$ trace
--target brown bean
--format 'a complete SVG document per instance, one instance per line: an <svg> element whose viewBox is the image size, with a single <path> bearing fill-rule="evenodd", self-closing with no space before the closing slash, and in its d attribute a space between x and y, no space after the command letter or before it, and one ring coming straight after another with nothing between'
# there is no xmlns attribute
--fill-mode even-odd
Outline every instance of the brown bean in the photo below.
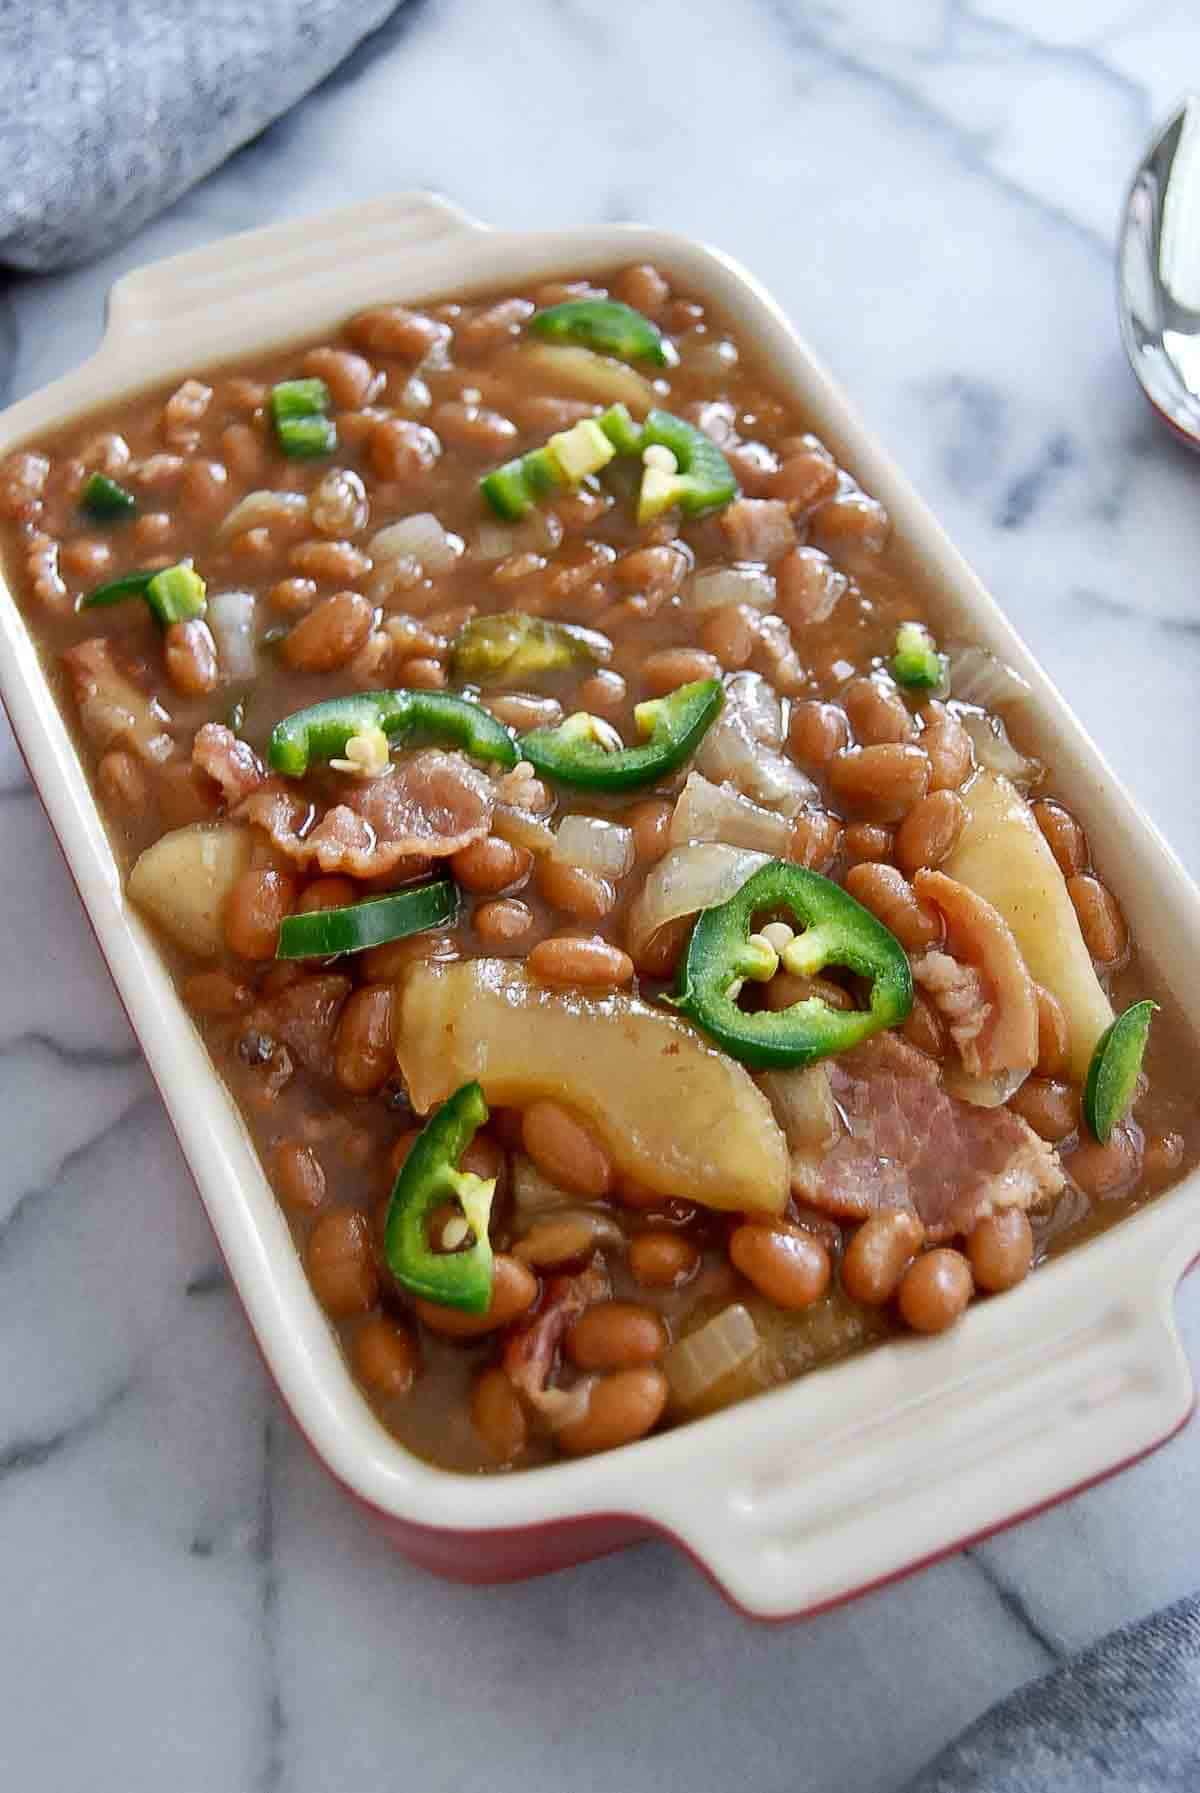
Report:
<svg viewBox="0 0 1200 1793"><path fill-rule="evenodd" d="M1038 1056L1036 1071L1040 1078L1060 1077L1067 1066L1069 1049L1069 1030L1064 1010L1056 997L1042 986L1037 986L1038 1025Z"/></svg>
<svg viewBox="0 0 1200 1793"><path fill-rule="evenodd" d="M657 1423L666 1406L668 1387L665 1376L655 1368L643 1367L618 1371L601 1378L592 1390L587 1410L583 1417L561 1428L557 1434L558 1446L569 1455L578 1456L615 1448L641 1438Z"/></svg>
<svg viewBox="0 0 1200 1793"><path fill-rule="evenodd" d="M773 1305L782 1309L796 1311L809 1307L826 1293L831 1275L831 1264L828 1252L820 1241L802 1230L751 1222L736 1227L729 1239L728 1254L736 1269Z"/></svg>
<svg viewBox="0 0 1200 1793"><path fill-rule="evenodd" d="M395 1399L410 1392L419 1366L418 1350L415 1338L408 1327L382 1314L371 1314L363 1321L355 1333L351 1348L352 1361L358 1378L383 1399Z"/></svg>
<svg viewBox="0 0 1200 1793"><path fill-rule="evenodd" d="M880 824L860 823L851 823L843 830L842 849L850 866L867 863L891 864L894 855L895 835L893 830Z"/></svg>
<svg viewBox="0 0 1200 1793"><path fill-rule="evenodd" d="M831 553L854 556L879 554L885 546L890 528L889 515L881 503L852 485L841 490L815 510L810 520L810 532L813 543Z"/></svg>
<svg viewBox="0 0 1200 1793"><path fill-rule="evenodd" d="M289 615L303 614L311 608L317 597L317 586L314 580L294 577L275 582L267 592L267 600L273 607Z"/></svg>
<svg viewBox="0 0 1200 1793"><path fill-rule="evenodd" d="M901 1316L911 1329L926 1334L940 1333L955 1323L969 1304L974 1289L970 1264L963 1254L950 1248L941 1247L921 1254L905 1272L898 1286L898 1303Z"/></svg>
<svg viewBox="0 0 1200 1793"><path fill-rule="evenodd" d="M779 470L770 483L771 495L787 500L799 511L810 510L832 496L838 485L838 467L831 454L815 436L805 437L781 462Z"/></svg>
<svg viewBox="0 0 1200 1793"><path fill-rule="evenodd" d="M857 1007L850 991L827 978L799 976L780 970L763 987L763 998L768 1011L779 1012L799 1002L817 998L833 1009L848 1012Z"/></svg>
<svg viewBox="0 0 1200 1793"><path fill-rule="evenodd" d="M606 1371L644 1366L658 1362L668 1343L667 1329L659 1315L649 1308L629 1301L603 1301L591 1306L573 1322L565 1338L565 1354L578 1368L589 1371Z"/></svg>
<svg viewBox="0 0 1200 1793"><path fill-rule="evenodd" d="M814 700L797 704L792 709L789 731L789 744L796 759L806 765L826 765L847 746L849 739L849 726L846 714L836 704Z"/></svg>
<svg viewBox="0 0 1200 1793"><path fill-rule="evenodd" d="M230 891L224 915L224 931L226 942L232 952L253 962L274 959L281 921L292 912L295 902L295 882L289 875L273 869L251 869L242 874Z"/></svg>
<svg viewBox="0 0 1200 1793"><path fill-rule="evenodd" d="M1041 1138L1056 1144L1078 1129L1080 1122L1080 1096L1078 1088L1062 1080L1032 1076L1010 1097L1008 1106L1025 1120Z"/></svg>
<svg viewBox="0 0 1200 1793"><path fill-rule="evenodd" d="M635 855L639 864L648 865L654 864L664 856L669 846L669 832L673 809L672 803L666 800L651 798L637 804L622 818L633 833Z"/></svg>
<svg viewBox="0 0 1200 1793"><path fill-rule="evenodd" d="M759 615L751 606L731 604L721 606L708 613L702 621L700 633L703 648L716 659L725 671L734 671L746 667L752 659L758 640Z"/></svg>
<svg viewBox="0 0 1200 1793"><path fill-rule="evenodd" d="M486 902L477 906L472 917L474 928L482 946L492 951L517 944L525 940L534 925L532 911L524 902L513 898L504 898Z"/></svg>
<svg viewBox="0 0 1200 1793"><path fill-rule="evenodd" d="M288 563L297 575L315 581L347 586L363 579L371 567L370 558L346 540L313 539L296 544L289 552Z"/></svg>
<svg viewBox="0 0 1200 1793"><path fill-rule="evenodd" d="M528 873L533 857L528 851L492 835L476 841L451 856L449 864L456 881L469 891L479 894L494 895L519 883Z"/></svg>
<svg viewBox="0 0 1200 1793"><path fill-rule="evenodd" d="M827 811L813 808L800 811L792 821L787 856L792 862L813 870L824 871L832 864L840 849L843 831L839 820Z"/></svg>
<svg viewBox="0 0 1200 1793"><path fill-rule="evenodd" d="M456 358L471 358L493 351L506 341L519 336L522 326L535 309L531 302L521 298L510 298L485 306L472 316L466 316L454 322L454 349Z"/></svg>
<svg viewBox="0 0 1200 1793"><path fill-rule="evenodd" d="M882 1306L893 1296L906 1269L924 1242L925 1228L918 1215L902 1210L889 1210L872 1215L855 1230L841 1262L841 1283L851 1299L867 1306Z"/></svg>
<svg viewBox="0 0 1200 1793"><path fill-rule="evenodd" d="M615 278L612 289L613 297L655 320L670 298L670 289L665 279L651 264L637 264L622 270Z"/></svg>
<svg viewBox="0 0 1200 1793"><path fill-rule="evenodd" d="M205 695L216 687L219 677L216 645L208 624L200 618L170 625L165 634L164 649L167 672L174 688L186 696Z"/></svg>
<svg viewBox="0 0 1200 1793"><path fill-rule="evenodd" d="M325 1198L327 1184L324 1169L313 1148L299 1140L283 1140L276 1149L273 1161L273 1183L279 1197L285 1206L299 1213L312 1213L321 1206Z"/></svg>
<svg viewBox="0 0 1200 1793"><path fill-rule="evenodd" d="M509 1463L520 1455L527 1443L527 1424L523 1407L508 1375L500 1367L491 1367L482 1371L473 1384L470 1401L472 1424L489 1453L500 1462Z"/></svg>
<svg viewBox="0 0 1200 1793"><path fill-rule="evenodd" d="M431 690L444 689L448 682L446 672L438 661L424 657L416 657L403 663L403 676L405 685L410 688Z"/></svg>
<svg viewBox="0 0 1200 1793"><path fill-rule="evenodd" d="M526 1152L547 1178L558 1187L595 1199L608 1195L613 1183L613 1166L606 1151L586 1126L558 1104L547 1100L539 1100L526 1107L522 1116L522 1138Z"/></svg>
<svg viewBox="0 0 1200 1793"><path fill-rule="evenodd" d="M321 346L308 351L302 362L302 372L309 377L321 379L327 386L335 408L360 409L375 396L380 380L371 364L361 356L349 351L328 346Z"/></svg>
<svg viewBox="0 0 1200 1793"><path fill-rule="evenodd" d="M245 376L233 376L225 382L222 392L222 398L226 407L241 414L250 415L264 406L267 396L267 388L263 383Z"/></svg>
<svg viewBox="0 0 1200 1793"><path fill-rule="evenodd" d="M354 591L343 591L324 599L294 625L281 643L281 654L289 666L298 671L317 673L331 671L349 662L364 645L372 629L374 612L366 598Z"/></svg>
<svg viewBox="0 0 1200 1793"><path fill-rule="evenodd" d="M103 755L97 769L97 779L105 804L129 816L142 814L147 802L147 789L145 772L133 755L121 749L113 749Z"/></svg>
<svg viewBox="0 0 1200 1793"><path fill-rule="evenodd" d="M1184 1153L1184 1140L1178 1132L1170 1131L1146 1137L1142 1170L1144 1181L1151 1186L1160 1185L1178 1170L1182 1162Z"/></svg>
<svg viewBox="0 0 1200 1793"><path fill-rule="evenodd" d="M352 878L338 876L324 876L315 879L305 887L297 905L300 912L312 912L349 906L358 900L359 890Z"/></svg>
<svg viewBox="0 0 1200 1793"><path fill-rule="evenodd" d="M486 699L486 707L501 723L522 733L537 729L555 727L563 720L563 709L557 699L523 693L506 693Z"/></svg>
<svg viewBox="0 0 1200 1793"><path fill-rule="evenodd" d="M413 1303L420 1320L431 1330L443 1336L465 1339L480 1337L507 1326L530 1308L538 1295L538 1279L532 1271L509 1253L496 1253L493 1262L492 1292L488 1308L483 1314L474 1314L419 1299Z"/></svg>
<svg viewBox="0 0 1200 1793"><path fill-rule="evenodd" d="M838 754L829 764L829 778L835 796L851 808L874 820L897 820L927 791L930 772L929 760L921 748L909 744L884 743Z"/></svg>
<svg viewBox="0 0 1200 1793"><path fill-rule="evenodd" d="M916 737L915 725L902 697L892 684L873 677L857 677L850 680L841 693L842 703L854 733L860 743L871 745L910 742Z"/></svg>
<svg viewBox="0 0 1200 1793"><path fill-rule="evenodd" d="M645 1287L671 1289L680 1288L694 1276L700 1265L700 1250L691 1240L677 1233L663 1230L652 1230L636 1234L630 1244L628 1258L630 1271L636 1282Z"/></svg>
<svg viewBox="0 0 1200 1793"><path fill-rule="evenodd" d="M112 549L108 543L89 537L81 537L64 544L61 551L60 564L64 573L89 584L100 581L112 564Z"/></svg>
<svg viewBox="0 0 1200 1793"><path fill-rule="evenodd" d="M1092 874L1083 873L1067 878L1067 890L1073 904L1087 950L1093 959L1103 964L1113 964L1123 956L1128 946L1128 931L1117 902L1104 884Z"/></svg>
<svg viewBox="0 0 1200 1793"><path fill-rule="evenodd" d="M441 453L441 442L431 429L404 418L385 418L373 422L367 438L367 451L372 471L382 480L409 483L416 483L434 467Z"/></svg>
<svg viewBox="0 0 1200 1793"><path fill-rule="evenodd" d="M576 693L576 700L580 709L603 715L615 714L622 707L627 695L626 682L620 674L608 669L600 669L583 682Z"/></svg>
<svg viewBox="0 0 1200 1793"><path fill-rule="evenodd" d="M910 876L922 868L936 868L949 856L967 819L966 807L956 792L944 789L930 792L914 804L897 828L895 838L895 858L900 869Z"/></svg>
<svg viewBox="0 0 1200 1793"><path fill-rule="evenodd" d="M665 695L688 683L720 677L722 667L716 658L697 649L676 648L663 650L649 655L642 663L640 669L642 680L652 695Z"/></svg>
<svg viewBox="0 0 1200 1793"><path fill-rule="evenodd" d="M206 458L188 461L182 478L180 492L180 508L192 518L203 515L210 515L227 507L229 498L229 474L223 463Z"/></svg>
<svg viewBox="0 0 1200 1793"><path fill-rule="evenodd" d="M366 1217L361 1211L342 1208L323 1215L315 1223L309 1236L306 1253L306 1266L310 1282L319 1301L331 1317L340 1319L367 1312L377 1300L378 1284Z"/></svg>
<svg viewBox="0 0 1200 1793"><path fill-rule="evenodd" d="M872 863L864 863L852 867L845 877L845 888L894 934L906 951L914 952L939 942L942 935L942 922L936 911L923 903L900 871L893 867Z"/></svg>
<svg viewBox="0 0 1200 1793"><path fill-rule="evenodd" d="M227 1018L243 1012L251 1006L255 996L252 989L222 969L193 973L183 981L182 994L185 1005L195 1013L206 1016Z"/></svg>
<svg viewBox="0 0 1200 1793"><path fill-rule="evenodd" d="M1027 1216L1020 1209L1008 1207L978 1221L967 1238L966 1247L976 1287L993 1293L1006 1291L1022 1281L1032 1266L1034 1247L1033 1233Z"/></svg>
<svg viewBox="0 0 1200 1793"><path fill-rule="evenodd" d="M1070 1176L1088 1196L1101 1199L1111 1198L1134 1183L1140 1169L1142 1140L1139 1130L1127 1123L1118 1126L1104 1145L1087 1135L1082 1136L1081 1142L1064 1162Z"/></svg>
<svg viewBox="0 0 1200 1793"><path fill-rule="evenodd" d="M197 821L210 820L217 815L221 802L220 793L213 780L190 761L179 759L162 767L157 775L155 790L161 822L168 828L181 827Z"/></svg>
<svg viewBox="0 0 1200 1793"><path fill-rule="evenodd" d="M538 943L528 955L527 968L531 976L543 984L605 989L620 988L632 982L634 970L632 959L618 947L598 937L584 938L573 935L553 935Z"/></svg>
<svg viewBox="0 0 1200 1793"><path fill-rule="evenodd" d="M495 460L511 453L511 446L516 440L518 432L513 422L493 409L460 400L448 400L436 406L430 418L431 425L440 439L463 453L484 460Z"/></svg>
<svg viewBox="0 0 1200 1793"><path fill-rule="evenodd" d="M446 324L398 304L369 309L353 317L347 326L347 333L356 347L370 353L399 357L414 362L422 361L438 343L448 340L450 332Z"/></svg>
<svg viewBox="0 0 1200 1793"><path fill-rule="evenodd" d="M1088 842L1083 828L1064 806L1050 799L1038 799L1032 805L1033 816L1065 878L1069 878L1086 871L1089 861Z"/></svg>
<svg viewBox="0 0 1200 1793"><path fill-rule="evenodd" d="M592 1256L598 1242L598 1231L591 1215L552 1215L538 1221L512 1246L513 1254L522 1261L543 1272L585 1262Z"/></svg>
<svg viewBox="0 0 1200 1793"><path fill-rule="evenodd" d="M340 1014L334 1040L334 1065L337 1078L342 1087L353 1095L369 1095L381 1088L393 1068L392 1023L393 987L386 984L362 986L350 995Z"/></svg>
<svg viewBox="0 0 1200 1793"><path fill-rule="evenodd" d="M535 876L540 893L549 905L581 921L595 923L606 917L615 904L616 894L613 883L596 873L562 863L543 856L537 863Z"/></svg>
<svg viewBox="0 0 1200 1793"><path fill-rule="evenodd" d="M264 472L266 461L266 449L261 435L250 425L243 423L232 423L221 432L220 443L223 459L230 476L241 485L248 485Z"/></svg>
<svg viewBox="0 0 1200 1793"><path fill-rule="evenodd" d="M974 762L973 746L970 737L955 716L941 702L933 701L921 708L920 716L924 725L919 743L930 761L929 791L947 789L957 790L968 777Z"/></svg>
<svg viewBox="0 0 1200 1793"><path fill-rule="evenodd" d="M657 545L635 549L617 558L612 567L613 579L622 591L641 593L649 597L660 598L671 596L680 588L690 569L692 562L690 553L682 543L661 543Z"/></svg>
<svg viewBox="0 0 1200 1793"><path fill-rule="evenodd" d="M805 546L795 548L775 566L778 614L792 627L801 629L827 620L849 588L848 579L823 552L815 548Z"/></svg>
<svg viewBox="0 0 1200 1793"><path fill-rule="evenodd" d="M635 959L636 968L641 975L648 978L666 979L671 977L690 936L694 918L685 915L667 923L656 931L650 939L640 946Z"/></svg>
<svg viewBox="0 0 1200 1793"><path fill-rule="evenodd" d="M52 467L48 456L33 451L19 451L11 454L0 464L0 516L12 520L32 519L40 513L42 508L42 496Z"/></svg>
<svg viewBox="0 0 1200 1793"><path fill-rule="evenodd" d="M145 554L157 554L174 533L175 525L170 515L164 512L146 512L132 523L132 536L137 548Z"/></svg>

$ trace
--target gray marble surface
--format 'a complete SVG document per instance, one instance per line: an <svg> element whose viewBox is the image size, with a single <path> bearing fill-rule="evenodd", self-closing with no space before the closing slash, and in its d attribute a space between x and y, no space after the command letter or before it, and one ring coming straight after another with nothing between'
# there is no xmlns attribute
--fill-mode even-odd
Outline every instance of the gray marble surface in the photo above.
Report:
<svg viewBox="0 0 1200 1793"><path fill-rule="evenodd" d="M306 1455L269 1391L194 1193L8 734L0 738L0 1349L0 1784L45 1793L88 1787L125 1793L369 1793L391 1786L752 1789L887 1793L985 1705L1106 1629L1200 1585L1200 1425L1112 1483L852 1606L791 1629L756 1629L733 1614L685 1560L656 1544L534 1584L475 1592L436 1583L389 1552ZM1126 175L1200 53L1194 0L889 0L660 1L635 13L585 0L485 9L466 0L415 0L329 83L119 254L81 273L9 284L0 307L0 380L15 397L79 361L99 338L106 288L124 268L239 228L400 187L433 186L500 226L640 218L707 236L743 259L777 293L943 517L1192 871L1200 872L1194 714L1200 689L1200 468L1156 430L1125 371L1114 327L1110 252ZM1179 1294L1188 1350L1200 1357L1200 1282Z"/></svg>

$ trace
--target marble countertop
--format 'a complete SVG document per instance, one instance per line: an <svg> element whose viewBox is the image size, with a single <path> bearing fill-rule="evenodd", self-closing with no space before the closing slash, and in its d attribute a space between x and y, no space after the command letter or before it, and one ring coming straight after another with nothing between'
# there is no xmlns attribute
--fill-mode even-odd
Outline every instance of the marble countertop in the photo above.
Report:
<svg viewBox="0 0 1200 1793"><path fill-rule="evenodd" d="M319 1793L392 1787L728 1788L889 1792L988 1703L1106 1630L1200 1584L1200 1424L1115 1481L850 1607L789 1629L756 1628L734 1615L683 1557L654 1544L536 1583L477 1592L441 1584L408 1566L365 1526L291 1431L265 1379L180 1156L6 729L0 741L0 1361L1 1781L37 1793L87 1786L131 1793ZM499 226L643 219L705 236L741 258L773 289L907 468L1193 873L1200 873L1194 710L1200 688L1200 469L1153 424L1124 368L1113 317L1112 239L1128 173L1200 47L1194 1L873 0L662 0L631 15L593 0L550 0L507 11L502 41L470 0L414 0L329 82L120 253L79 273L10 282L0 304L0 397L15 398L83 359L99 338L106 289L126 267L266 221L398 188L432 186ZM1200 1278L1179 1293L1185 1341L1200 1358Z"/></svg>

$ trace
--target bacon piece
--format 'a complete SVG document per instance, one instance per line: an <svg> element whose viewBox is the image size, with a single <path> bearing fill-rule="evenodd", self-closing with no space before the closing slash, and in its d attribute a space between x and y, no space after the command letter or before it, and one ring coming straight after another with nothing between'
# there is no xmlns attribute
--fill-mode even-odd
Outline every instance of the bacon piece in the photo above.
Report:
<svg viewBox="0 0 1200 1793"><path fill-rule="evenodd" d="M608 1298L611 1291L607 1271L595 1260L584 1270L575 1274L554 1276L547 1281L540 1309L534 1318L509 1331L501 1363L518 1393L556 1430L585 1413L593 1379L584 1379L567 1391L549 1387L563 1339L573 1321L591 1305Z"/></svg>
<svg viewBox="0 0 1200 1793"><path fill-rule="evenodd" d="M310 799L272 782L253 792L237 813L266 830L277 847L299 865L317 864L322 872L368 878L391 872L405 861L447 857L489 833L493 807L493 786L462 754L429 749L396 762L386 774L347 789L343 801L319 814Z"/></svg>
<svg viewBox="0 0 1200 1793"><path fill-rule="evenodd" d="M148 764L161 764L173 754L174 744L166 729L170 717L157 700L141 689L116 663L111 642L103 638L90 638L66 650L63 655L84 732L100 751L119 743L127 746Z"/></svg>
<svg viewBox="0 0 1200 1793"><path fill-rule="evenodd" d="M830 1086L847 1130L822 1160L805 1195L815 1207L840 1219L860 1220L885 1209L903 1209L920 1215L930 1239L941 1240L969 1231L977 1220L1008 1205L1024 1208L1062 1189L1065 1178L1055 1153L1021 1118L1003 1106L986 1110L958 1100L942 1089L934 1061L886 1033L830 1064Z"/></svg>
<svg viewBox="0 0 1200 1793"><path fill-rule="evenodd" d="M1010 927L998 910L969 887L937 871L919 870L912 882L917 895L937 908L946 924L946 951L930 951L914 962L913 973L946 1018L966 1071L973 1077L990 1076L1003 1071L1030 1071L1038 1059L1036 987Z"/></svg>
<svg viewBox="0 0 1200 1793"><path fill-rule="evenodd" d="M352 987L351 980L343 976L327 974L303 979L287 987L256 1008L252 1020L253 1027L287 1046L303 1066L318 1075L333 1076L333 1036L345 1001Z"/></svg>
<svg viewBox="0 0 1200 1793"><path fill-rule="evenodd" d="M239 739L230 728L221 724L209 723L202 726L195 738L192 755L193 764L215 781L229 804L241 802L264 783L266 775L263 765L249 744Z"/></svg>

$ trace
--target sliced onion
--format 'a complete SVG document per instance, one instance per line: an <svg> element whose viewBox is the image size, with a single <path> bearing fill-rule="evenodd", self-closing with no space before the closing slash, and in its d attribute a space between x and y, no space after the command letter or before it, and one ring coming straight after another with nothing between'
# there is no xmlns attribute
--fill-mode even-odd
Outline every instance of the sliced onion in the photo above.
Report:
<svg viewBox="0 0 1200 1793"><path fill-rule="evenodd" d="M256 600L252 593L244 591L228 591L215 594L208 599L208 621L217 645L221 672L226 679L236 682L252 680L257 674L256 638L254 629Z"/></svg>
<svg viewBox="0 0 1200 1793"><path fill-rule="evenodd" d="M578 1197L552 1183L527 1156L518 1152L512 1160L512 1191L515 1214L521 1231L537 1218L575 1206L578 1202Z"/></svg>
<svg viewBox="0 0 1200 1793"><path fill-rule="evenodd" d="M681 1409L693 1411L711 1404L720 1405L720 1384L745 1374L751 1369L761 1350L761 1340L751 1314L742 1304L731 1304L702 1326L669 1348L661 1360L674 1400ZM741 1390L730 1389L730 1396Z"/></svg>
<svg viewBox="0 0 1200 1793"><path fill-rule="evenodd" d="M527 811L510 804L497 803L493 810L492 830L497 836L536 855L553 855L557 842L553 829Z"/></svg>
<svg viewBox="0 0 1200 1793"><path fill-rule="evenodd" d="M839 1122L830 1086L828 1067L823 1062L801 1069L763 1071L755 1078L766 1095L791 1152L812 1153L827 1147L839 1134Z"/></svg>
<svg viewBox="0 0 1200 1793"><path fill-rule="evenodd" d="M721 842L729 846L750 848L775 857L787 857L792 827L788 819L774 811L761 807L728 786L714 784L697 772L691 772L675 805L669 832L670 844L675 847L702 842Z"/></svg>
<svg viewBox="0 0 1200 1793"><path fill-rule="evenodd" d="M1005 704L1027 701L1031 695L1030 687L1019 674L996 656L981 647L972 645L950 650L950 682L952 694L956 699L989 710Z"/></svg>
<svg viewBox="0 0 1200 1793"><path fill-rule="evenodd" d="M556 396L571 394L605 403L624 402L637 417L643 417L655 402L654 388L631 367L582 347L542 343L528 344L519 350L515 360L519 381L528 382L531 375L535 386L543 378Z"/></svg>
<svg viewBox="0 0 1200 1793"><path fill-rule="evenodd" d="M416 561L428 572L440 572L453 565L464 551L464 544L461 538L448 532L432 513L416 513L378 531L369 541L367 551L377 566L396 559L411 559Z"/></svg>
<svg viewBox="0 0 1200 1793"><path fill-rule="evenodd" d="M223 521L217 534L224 536L258 527L269 530L282 524L291 527L302 527L309 518L309 500L304 493L259 489L251 492L236 504Z"/></svg>
<svg viewBox="0 0 1200 1793"><path fill-rule="evenodd" d="M969 1075L961 1064L951 1064L943 1069L943 1084L948 1093L974 1106L993 1108L1003 1105L1023 1084L1030 1074L1028 1069L1006 1069L989 1076L982 1077Z"/></svg>
<svg viewBox="0 0 1200 1793"><path fill-rule="evenodd" d="M432 396L426 381L416 374L412 374L406 381L397 400L398 407L405 412L425 412L432 406Z"/></svg>
<svg viewBox="0 0 1200 1793"><path fill-rule="evenodd" d="M564 817L558 826L553 856L557 861L596 873L606 878L620 878L632 869L635 859L632 830L601 818L572 813Z"/></svg>
<svg viewBox="0 0 1200 1793"><path fill-rule="evenodd" d="M712 569L695 574L685 592L683 600L685 607L701 611L744 603L758 610L769 610L774 606L776 597L775 581L772 575L760 567L732 566Z"/></svg>
<svg viewBox="0 0 1200 1793"><path fill-rule="evenodd" d="M741 672L725 680L725 704L720 716L705 736L695 760L698 770L714 783L731 783L749 799L787 816L794 816L817 796L815 783L782 752L783 716L781 701L767 681L758 674Z"/></svg>
<svg viewBox="0 0 1200 1793"><path fill-rule="evenodd" d="M1026 790L1039 782L1043 769L1040 761L1021 754L1012 744L1003 721L997 716L984 714L976 710L957 710L958 719L972 740L977 765L1007 778L1020 789Z"/></svg>
<svg viewBox="0 0 1200 1793"><path fill-rule="evenodd" d="M729 900L755 871L768 862L769 854L712 843L671 849L651 871L630 910L628 926L629 948L636 960L660 929L677 918L694 915L704 908Z"/></svg>

